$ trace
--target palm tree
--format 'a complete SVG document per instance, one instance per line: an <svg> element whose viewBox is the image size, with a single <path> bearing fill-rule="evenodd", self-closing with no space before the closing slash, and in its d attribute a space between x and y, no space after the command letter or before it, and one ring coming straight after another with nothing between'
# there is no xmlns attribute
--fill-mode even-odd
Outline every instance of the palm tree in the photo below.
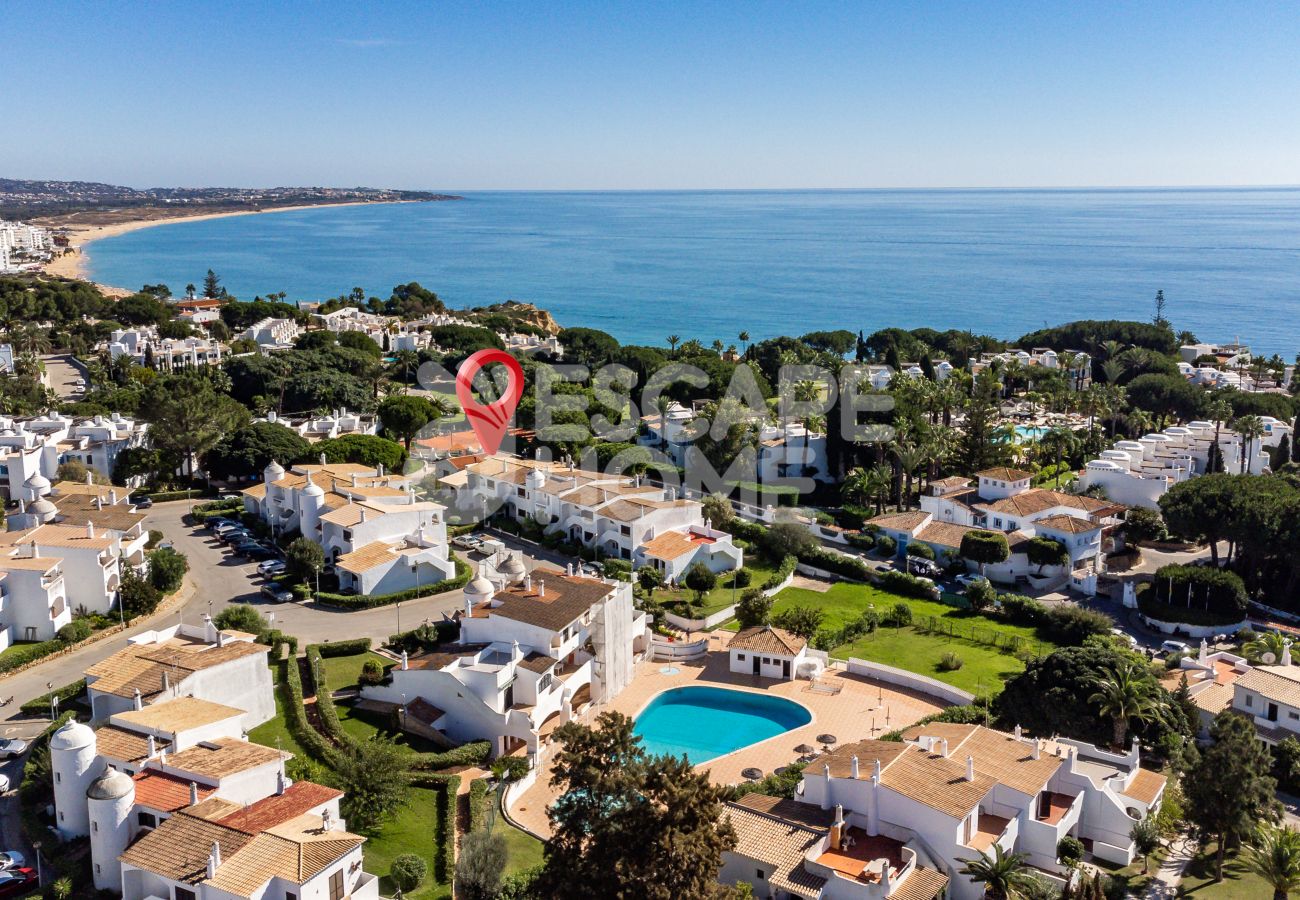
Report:
<svg viewBox="0 0 1300 900"><path fill-rule="evenodd" d="M1223 423L1228 420L1232 413L1232 407L1226 399L1220 397L1211 401L1207 409L1207 413L1215 423L1215 446L1218 447ZM1210 454L1210 463L1215 461L1215 454Z"/></svg>
<svg viewBox="0 0 1300 900"><path fill-rule="evenodd" d="M1267 654L1271 654L1272 664L1279 663L1283 657L1288 641L1280 633L1267 631L1258 633L1255 639L1245 644L1242 648L1243 653L1253 662L1262 662Z"/></svg>
<svg viewBox="0 0 1300 900"><path fill-rule="evenodd" d="M1098 703L1100 714L1111 717L1113 725L1113 747L1123 748L1127 735L1130 721L1147 722L1159 717L1164 712L1164 705L1155 692L1156 683L1147 671L1133 661L1124 661L1116 666L1105 676L1094 681L1095 692L1088 698L1088 703Z"/></svg>
<svg viewBox="0 0 1300 900"><path fill-rule="evenodd" d="M927 463L929 456L929 449L920 443L904 439L903 441L896 441L891 444L891 449L905 477L905 486L901 500L901 505L910 506L914 472Z"/></svg>
<svg viewBox="0 0 1300 900"><path fill-rule="evenodd" d="M856 467L849 472L842 487L842 496L859 506L874 505L877 516L883 513L883 498L888 493L892 479L888 467L881 464L868 469L861 467Z"/></svg>
<svg viewBox="0 0 1300 900"><path fill-rule="evenodd" d="M1072 431L1063 427L1054 427L1039 439L1040 447L1052 454L1055 465L1055 487L1060 488L1060 466L1064 458L1074 453L1078 445L1078 440Z"/></svg>
<svg viewBox="0 0 1300 900"><path fill-rule="evenodd" d="M1284 825L1265 825L1260 827L1247 845L1244 859L1247 869L1260 877L1272 887L1274 900L1286 900L1291 892L1300 890L1300 833Z"/></svg>
<svg viewBox="0 0 1300 900"><path fill-rule="evenodd" d="M673 334L668 336L667 341L670 347L670 355L675 355L676 348L681 339L679 335Z"/></svg>
<svg viewBox="0 0 1300 900"><path fill-rule="evenodd" d="M750 340L750 333L746 330L741 330L738 335L738 339L741 343L743 348L742 353L747 355L748 347L748 343Z"/></svg>
<svg viewBox="0 0 1300 900"><path fill-rule="evenodd" d="M1000 844L995 844L993 857L983 852L975 859L959 859L964 864L959 871L973 882L984 885L984 896L993 900L1021 900L1030 896L1032 891L1039 886L1038 879L1027 871L1025 864L1026 854L1006 852Z"/></svg>
<svg viewBox="0 0 1300 900"><path fill-rule="evenodd" d="M1242 437L1241 452L1241 464L1240 473L1245 474L1249 473L1248 462L1250 454L1250 448L1254 441L1265 433L1263 421L1256 415L1246 415L1238 418L1232 422L1232 428Z"/></svg>
<svg viewBox="0 0 1300 900"><path fill-rule="evenodd" d="M412 370L418 369L420 362L418 353L413 350L405 349L394 352L393 370L402 372L403 390L404 394L410 382L410 374Z"/></svg>

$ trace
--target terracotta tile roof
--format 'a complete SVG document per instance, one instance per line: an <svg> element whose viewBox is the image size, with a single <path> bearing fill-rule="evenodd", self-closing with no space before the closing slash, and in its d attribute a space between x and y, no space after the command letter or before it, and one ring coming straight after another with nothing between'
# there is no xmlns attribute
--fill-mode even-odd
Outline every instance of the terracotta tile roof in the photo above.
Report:
<svg viewBox="0 0 1300 900"><path fill-rule="evenodd" d="M307 781L299 781L288 786L283 794L269 796L245 808L240 809L218 819L221 824L252 834L283 824L343 796L343 792L330 787Z"/></svg>
<svg viewBox="0 0 1300 900"><path fill-rule="evenodd" d="M951 548L959 548L963 537L967 532L982 530L974 527L942 522L934 522L921 529L915 536L916 540Z"/></svg>
<svg viewBox="0 0 1300 900"><path fill-rule="evenodd" d="M584 486L570 490L560 495L562 501L588 507L595 507L608 501L625 495L647 493L657 493L659 489L648 485L639 487L632 483L609 482Z"/></svg>
<svg viewBox="0 0 1300 900"><path fill-rule="evenodd" d="M362 573L382 564L393 561L397 556L395 549L398 545L382 541L376 541L340 556L335 563L336 567L354 573Z"/></svg>
<svg viewBox="0 0 1300 900"><path fill-rule="evenodd" d="M190 805L190 779L153 769L147 769L133 776L135 783L135 803L165 812L174 812ZM200 800L208 798L215 792L215 788L204 785L198 785L198 793Z"/></svg>
<svg viewBox="0 0 1300 900"><path fill-rule="evenodd" d="M211 741L205 741L178 753L169 755L166 762L167 766L203 777L217 779L262 766L283 759L291 758L292 754L246 741L230 738L222 738Z"/></svg>
<svg viewBox="0 0 1300 900"><path fill-rule="evenodd" d="M733 852L763 863L772 870L768 880L773 887L799 896L818 895L826 883L826 879L810 872L804 867L805 854L823 839L825 831L812 829L777 818L734 803L727 803L723 813L730 821L736 833L737 842Z"/></svg>
<svg viewBox="0 0 1300 900"><path fill-rule="evenodd" d="M736 800L735 804L763 814L812 829L821 830L829 830L834 818L833 812L810 804L784 798L771 796L755 792L743 795Z"/></svg>
<svg viewBox="0 0 1300 900"><path fill-rule="evenodd" d="M807 642L802 638L782 629L764 625L745 628L738 631L728 644L728 650L743 650L760 654L770 654L795 657L806 648Z"/></svg>
<svg viewBox="0 0 1300 900"><path fill-rule="evenodd" d="M365 838L340 831L319 832L320 821L319 817L300 817L302 834L288 833L287 825L258 834L231 856L225 856L214 877L203 882L218 889L240 897L254 897L273 877L301 885L322 872L362 844Z"/></svg>
<svg viewBox="0 0 1300 900"><path fill-rule="evenodd" d="M1032 743L1028 740L1019 740L1009 733L974 725L947 723L931 723L906 729L903 733L904 740L915 741L923 736L949 740L948 758L957 761L964 767L965 756L973 756L977 773L988 774L1001 784L1028 795L1037 794L1065 761L1051 753L1040 752L1040 759L1032 759Z"/></svg>
<svg viewBox="0 0 1300 900"><path fill-rule="evenodd" d="M616 588L601 581L589 578L552 575L542 579L534 579L534 587L530 590L520 587L514 587L496 594L494 599L501 604L490 608L489 614L537 626L553 632L561 631L596 604L604 600ZM545 595L540 595L540 586L544 581Z"/></svg>
<svg viewBox="0 0 1300 900"><path fill-rule="evenodd" d="M258 499L265 497L267 488L267 486L264 482L243 490L241 494Z"/></svg>
<svg viewBox="0 0 1300 900"><path fill-rule="evenodd" d="M655 500L639 497L631 497L614 500L599 508L598 514L622 522L633 522L660 509L677 508L690 506L693 501L679 500L674 501L660 500Z"/></svg>
<svg viewBox="0 0 1300 900"><path fill-rule="evenodd" d="M1270 700L1300 708L1300 666L1253 666L1234 683L1242 689L1255 692Z"/></svg>
<svg viewBox="0 0 1300 900"><path fill-rule="evenodd" d="M144 759L148 752L148 740L147 736L109 724L96 729L96 748L97 752L112 759L126 763L134 763ZM155 738L155 750L159 751L170 746L170 741L164 738Z"/></svg>
<svg viewBox="0 0 1300 900"><path fill-rule="evenodd" d="M154 729L174 733L244 716L245 710L190 696L186 696L155 704L145 706L139 710L131 710L115 714L111 718L112 722L135 726L144 729Z"/></svg>
<svg viewBox="0 0 1300 900"><path fill-rule="evenodd" d="M1013 496L989 502L980 501L975 503L976 507L999 513L1027 516L1056 507L1070 508L1093 514L1097 514L1104 510L1115 510L1125 508L1112 503L1081 495L1076 495L1045 489L1038 488L1025 491Z"/></svg>
<svg viewBox="0 0 1300 900"><path fill-rule="evenodd" d="M890 513L874 517L867 521L866 525L873 525L883 529L906 532L911 533L931 519L931 514L923 511L913 511L900 513Z"/></svg>
<svg viewBox="0 0 1300 900"><path fill-rule="evenodd" d="M205 880L207 862L214 842L220 845L224 860L229 859L253 839L248 834L199 818L179 813L170 817L153 830L142 836L119 857L122 862L156 874L165 879L193 885Z"/></svg>
<svg viewBox="0 0 1300 900"><path fill-rule="evenodd" d="M1073 534L1079 534L1102 530L1103 526L1088 520L1066 514L1057 514L1034 521L1035 528L1043 528Z"/></svg>
<svg viewBox="0 0 1300 900"><path fill-rule="evenodd" d="M60 564L63 559L55 557L6 557L0 556L0 570L27 570L47 572Z"/></svg>
<svg viewBox="0 0 1300 900"><path fill-rule="evenodd" d="M185 814L214 822L218 822L225 817L235 814L243 809L241 804L226 800L214 794L192 806L185 808Z"/></svg>
<svg viewBox="0 0 1300 900"><path fill-rule="evenodd" d="M417 655L408 655L408 666L412 669L441 669L461 658L476 655L488 646L485 642L476 644L450 645L435 650L422 652ZM392 671L400 671L400 666Z"/></svg>
<svg viewBox="0 0 1300 900"><path fill-rule="evenodd" d="M1191 696L1191 700L1198 708L1212 715L1216 715L1231 705L1235 687L1231 684L1210 684L1210 685L1202 690L1194 692Z"/></svg>
<svg viewBox="0 0 1300 900"><path fill-rule="evenodd" d="M960 819L972 811L997 783L996 779L977 770L973 781L966 781L966 767L964 762L924 750L914 745L908 745L906 750L900 754L883 769L881 784L899 793L955 819Z"/></svg>
<svg viewBox="0 0 1300 900"><path fill-rule="evenodd" d="M87 523L93 523L97 530L106 529L122 533L130 532L141 526L147 516L143 513L139 513L121 505L105 506L101 509L72 505L60 505L57 524L78 527L83 531Z"/></svg>
<svg viewBox="0 0 1300 900"><path fill-rule="evenodd" d="M829 765L831 776L835 778L852 778L852 757L857 756L859 763L859 780L869 780L873 774L875 761L879 760L883 769L908 748L904 742L869 739L854 743L841 745L831 752L820 757L806 770L806 774L821 775L824 771L824 766Z"/></svg>
<svg viewBox="0 0 1300 900"><path fill-rule="evenodd" d="M1166 776L1147 769L1139 769L1132 782L1122 793L1127 796L1145 805L1150 805L1163 790L1167 780Z"/></svg>
<svg viewBox="0 0 1300 900"><path fill-rule="evenodd" d="M975 477L1008 482L1015 482L1032 479L1032 472L1004 467L996 467L977 472Z"/></svg>
<svg viewBox="0 0 1300 900"><path fill-rule="evenodd" d="M538 673L543 673L551 669L558 661L555 657L533 651L531 651L518 663L519 667Z"/></svg>
<svg viewBox="0 0 1300 900"><path fill-rule="evenodd" d="M666 531L642 545L641 549L646 555L665 560L672 560L694 551L703 544L713 542L697 540L690 532L672 531Z"/></svg>
<svg viewBox="0 0 1300 900"><path fill-rule="evenodd" d="M889 900L934 900L944 892L950 880L947 876L935 870L918 864L903 883L895 888L889 896Z"/></svg>
<svg viewBox="0 0 1300 900"><path fill-rule="evenodd" d="M162 691L163 674L167 674L173 686L193 673L252 655L269 653L269 646L238 640L230 640L220 647L196 641L174 639L163 643L132 644L84 670L91 688L97 691L131 698L137 688L146 698Z"/></svg>
<svg viewBox="0 0 1300 900"><path fill-rule="evenodd" d="M87 528L56 524L45 524L27 533L24 540L34 542L40 546L59 547L72 549L83 548L102 551L109 549L116 543L116 536L97 533L93 537L89 536Z"/></svg>
<svg viewBox="0 0 1300 900"><path fill-rule="evenodd" d="M367 521L371 520L392 510L391 509L364 502L349 503L319 517L321 521L348 527L358 524L362 521L363 511Z"/></svg>
<svg viewBox="0 0 1300 900"><path fill-rule="evenodd" d="M435 706L420 696L413 701L407 704L407 715L412 718L430 727L445 715L445 711Z"/></svg>
<svg viewBox="0 0 1300 900"><path fill-rule="evenodd" d="M929 487L933 489L938 489L939 496L945 495L956 491L965 489L970 486L972 479L967 476L951 476L946 478L940 479L930 482Z"/></svg>
<svg viewBox="0 0 1300 900"><path fill-rule="evenodd" d="M105 500L109 499L114 489L112 485L92 484L63 480L59 480L52 485L52 495L50 499L58 505L62 498L76 495L83 497L101 497ZM119 489L119 495L130 493L125 489Z"/></svg>

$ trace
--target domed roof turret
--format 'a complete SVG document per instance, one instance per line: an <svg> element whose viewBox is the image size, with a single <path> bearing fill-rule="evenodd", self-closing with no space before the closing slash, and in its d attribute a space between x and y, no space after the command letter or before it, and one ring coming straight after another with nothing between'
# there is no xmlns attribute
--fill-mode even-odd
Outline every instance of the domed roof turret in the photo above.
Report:
<svg viewBox="0 0 1300 900"><path fill-rule="evenodd" d="M73 750L92 745L95 741L95 733L88 725L74 721L68 723L59 729L51 736L49 745L52 750Z"/></svg>
<svg viewBox="0 0 1300 900"><path fill-rule="evenodd" d="M42 497L32 503L26 508L28 512L39 517L42 522L48 522L56 515L58 511L54 503L45 497Z"/></svg>
<svg viewBox="0 0 1300 900"><path fill-rule="evenodd" d="M285 474L285 470L277 461L273 460L264 468L264 480L269 483L280 479Z"/></svg>
<svg viewBox="0 0 1300 900"><path fill-rule="evenodd" d="M509 554L508 558L501 566L499 571L512 583L516 583L522 581L526 573L525 567L521 559L518 554Z"/></svg>
<svg viewBox="0 0 1300 900"><path fill-rule="evenodd" d="M24 482L24 487L34 490L43 490L51 488L51 482L37 471Z"/></svg>
<svg viewBox="0 0 1300 900"><path fill-rule="evenodd" d="M477 576L464 587L464 592L467 597L473 600L490 598L495 593L495 588L484 572L484 567L480 565Z"/></svg>
<svg viewBox="0 0 1300 900"><path fill-rule="evenodd" d="M306 485L303 489L304 496L319 497L324 495L324 490L318 485L314 483L310 471L307 476L307 480Z"/></svg>
<svg viewBox="0 0 1300 900"><path fill-rule="evenodd" d="M134 783L131 777L116 769L110 767L87 788L87 798L93 800L113 800L128 796L134 791Z"/></svg>

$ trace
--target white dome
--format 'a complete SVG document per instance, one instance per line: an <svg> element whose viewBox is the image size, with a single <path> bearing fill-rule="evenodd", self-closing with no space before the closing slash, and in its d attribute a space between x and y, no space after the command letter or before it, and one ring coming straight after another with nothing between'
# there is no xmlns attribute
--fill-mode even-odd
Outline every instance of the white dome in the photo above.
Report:
<svg viewBox="0 0 1300 900"><path fill-rule="evenodd" d="M28 512L40 516L48 516L57 514L57 507L48 499L43 497L30 504L27 508Z"/></svg>
<svg viewBox="0 0 1300 900"><path fill-rule="evenodd" d="M47 489L51 487L51 482L38 472L32 475L25 481L24 486L30 489L37 490Z"/></svg>
<svg viewBox="0 0 1300 900"><path fill-rule="evenodd" d="M495 592L495 587L487 577L484 572L484 568L480 565L477 576L469 582L464 589L464 593L472 598L476 597L483 598L490 597Z"/></svg>
<svg viewBox="0 0 1300 900"><path fill-rule="evenodd" d="M87 788L87 798L93 800L113 800L125 797L134 792L134 783L131 777L120 771L110 767Z"/></svg>
<svg viewBox="0 0 1300 900"><path fill-rule="evenodd" d="M71 721L56 731L51 737L49 744L51 750L65 751L78 749L92 745L95 741L94 731L87 725L75 721Z"/></svg>
<svg viewBox="0 0 1300 900"><path fill-rule="evenodd" d="M285 474L285 469L276 462L278 461L272 460L268 466L264 469L264 480L269 481L277 480Z"/></svg>
<svg viewBox="0 0 1300 900"><path fill-rule="evenodd" d="M522 580L526 574L526 569L520 557L516 554L510 554L507 559L500 568L500 572L504 575L512 582L516 582Z"/></svg>
<svg viewBox="0 0 1300 900"><path fill-rule="evenodd" d="M319 497L324 496L324 490L312 480L311 474L308 472L306 485L302 492L304 496Z"/></svg>

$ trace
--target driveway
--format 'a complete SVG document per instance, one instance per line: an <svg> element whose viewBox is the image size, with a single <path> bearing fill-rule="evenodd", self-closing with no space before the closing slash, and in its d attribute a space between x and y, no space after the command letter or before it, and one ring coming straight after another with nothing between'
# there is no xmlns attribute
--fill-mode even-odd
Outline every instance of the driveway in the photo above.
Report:
<svg viewBox="0 0 1300 900"><path fill-rule="evenodd" d="M77 399L84 391L84 387L78 389L74 382L79 379L88 381L87 372L70 354L42 356L42 358L48 377L50 388L62 399Z"/></svg>

